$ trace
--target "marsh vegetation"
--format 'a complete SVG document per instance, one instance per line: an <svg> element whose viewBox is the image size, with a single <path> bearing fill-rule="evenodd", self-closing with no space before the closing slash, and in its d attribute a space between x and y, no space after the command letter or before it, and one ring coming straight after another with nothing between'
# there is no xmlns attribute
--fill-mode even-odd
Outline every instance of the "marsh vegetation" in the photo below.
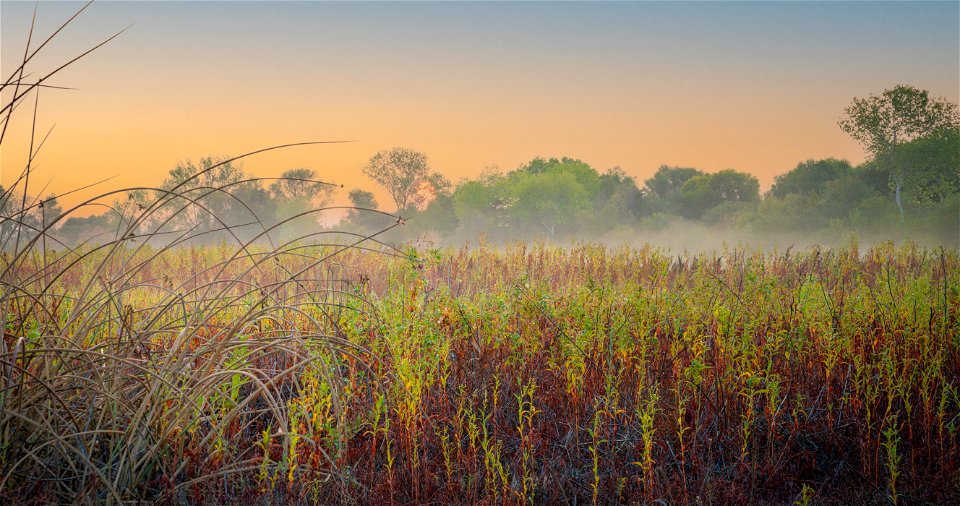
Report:
<svg viewBox="0 0 960 506"><path fill-rule="evenodd" d="M97 191L68 206L31 183L35 130L28 164L0 194L0 503L315 504L531 504L960 503L960 258L958 248L960 177L956 106L911 87L898 87L852 103L841 126L870 147L872 158L859 166L833 159L803 161L762 195L756 177L740 172L663 166L641 185L619 168L601 172L578 159L536 158L516 169L452 183L429 167L425 154L403 148L374 154L365 172L393 198L397 212L383 212L367 190L353 189L350 209L330 207L337 186L310 169L291 169L275 179L244 173L242 160L282 145L235 156L181 163L153 186ZM31 51L3 85L3 130L59 69L29 73ZM874 114L885 102L904 123L894 134L876 126L892 124ZM315 217L332 211L344 214L341 223L323 228Z"/></svg>

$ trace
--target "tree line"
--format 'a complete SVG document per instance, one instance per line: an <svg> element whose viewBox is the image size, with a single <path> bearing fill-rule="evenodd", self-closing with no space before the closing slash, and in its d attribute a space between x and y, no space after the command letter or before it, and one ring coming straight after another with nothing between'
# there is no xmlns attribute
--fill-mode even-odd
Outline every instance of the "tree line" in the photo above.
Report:
<svg viewBox="0 0 960 506"><path fill-rule="evenodd" d="M771 188L762 194L756 176L731 169L708 173L696 168L663 165L649 178L640 182L617 167L601 172L580 160L568 158L535 158L509 172L491 170L455 185L429 166L426 154L401 147L376 153L363 168L363 173L383 189L406 224L385 237L399 242L423 237L450 243L475 239L479 233L494 241L540 238L556 241L595 239L661 230L681 222L758 233L834 234L919 235L957 248L960 231L960 120L956 105L911 86L899 85L878 95L852 99L838 126L862 144L869 156L859 167L835 158L804 161L788 172L777 176ZM164 211L151 214L150 230L173 235L187 233L202 239L250 238L279 223L273 235L296 237L322 230L317 217L331 202L338 186L323 181L313 169L288 169L278 179L257 178L245 173L240 165L206 157L197 163L184 162L173 168L158 189L132 191L93 216L56 219L63 211L53 194L40 200L0 190L0 216L20 218L0 221L0 245L13 235L16 226L26 239L56 221L55 236L66 245L96 240L124 230L139 211L155 205ZM357 188L348 193L352 206L334 228L371 234L390 225L394 219L381 213L373 193Z"/></svg>
<svg viewBox="0 0 960 506"><path fill-rule="evenodd" d="M259 178L245 173L241 164L214 157L205 157L196 162L185 160L169 171L167 178L155 189L135 189L124 192L125 196L108 204L93 202L85 205L103 208L102 212L85 217L62 215L64 211L55 195L36 198L0 188L0 246L9 248L14 237L27 242L49 226L48 235L54 243L50 246L70 246L87 242L93 244L111 240L134 224L133 228L158 238L175 239L179 236L190 237L190 242L212 242L234 238L247 240L278 224L286 225L273 233L274 238L293 237L316 230L316 215L330 204L339 185L321 181L315 170L304 168L289 169L277 178ZM149 208L154 209L148 221L138 221L141 213ZM130 239L137 239L135 231Z"/></svg>
<svg viewBox="0 0 960 506"><path fill-rule="evenodd" d="M911 86L898 85L878 95L852 99L838 125L862 145L870 157L858 167L834 158L804 161L788 172L777 176L771 188L761 195L759 181L750 174L729 169L710 174L692 167L663 166L641 184L617 167L602 173L580 160L565 158L537 158L505 174L494 170L456 185L429 185L432 175L422 155L412 171L382 164L402 148L377 154L366 169L380 186L403 185L408 181L420 181L407 187L420 194L419 200L393 200L400 213L410 217L408 236L429 235L455 242L472 239L479 231L492 240L524 239L537 236L553 240L592 239L662 230L678 222L690 222L712 227L757 233L802 234L812 238L843 237L851 232L885 238L911 236L955 247L960 246L960 121L956 105ZM353 216L351 224L369 227L358 214ZM405 177L388 177L402 172Z"/></svg>

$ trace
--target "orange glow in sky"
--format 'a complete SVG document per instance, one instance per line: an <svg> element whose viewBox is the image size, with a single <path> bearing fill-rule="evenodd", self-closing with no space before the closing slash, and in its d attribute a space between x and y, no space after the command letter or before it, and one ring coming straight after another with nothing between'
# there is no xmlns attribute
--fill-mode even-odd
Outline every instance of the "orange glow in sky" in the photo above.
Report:
<svg viewBox="0 0 960 506"><path fill-rule="evenodd" d="M55 127L34 162L32 190L58 193L113 176L101 189L158 184L179 161L211 155L230 156L272 145L313 140L350 140L344 144L292 148L250 158L242 165L248 173L269 177L296 166L315 169L327 180L343 184L340 202L351 188L374 190L385 208L389 201L359 170L375 151L401 146L426 152L432 167L455 181L476 176L492 165L508 171L537 156L579 158L602 171L617 165L642 182L662 164L696 167L711 172L730 167L757 175L763 188L804 159L834 157L863 162L863 150L835 125L849 101L906 82L958 102L959 3L787 3L417 4L117 2L92 4L34 63L40 73L129 25L133 25L113 42L70 67L48 83L78 90L41 90L36 129L41 137ZM15 113L0 154L0 182L9 186L26 164L33 98ZM21 58L34 4L2 2L2 72L7 79ZM45 37L82 4L41 3L35 37ZM66 205L95 191L63 199Z"/></svg>

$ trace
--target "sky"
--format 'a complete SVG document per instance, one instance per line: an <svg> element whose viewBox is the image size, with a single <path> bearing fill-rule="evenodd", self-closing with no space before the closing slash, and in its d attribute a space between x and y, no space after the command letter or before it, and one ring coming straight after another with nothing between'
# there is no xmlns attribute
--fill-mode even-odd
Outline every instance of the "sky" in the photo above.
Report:
<svg viewBox="0 0 960 506"><path fill-rule="evenodd" d="M763 188L804 160L834 157L862 163L865 152L836 125L849 101L907 83L957 103L960 92L960 2L550 2L510 3L142 2L95 2L36 56L29 69L39 76L126 27L122 35L46 82L74 90L42 89L37 104L37 135L50 134L33 162L32 189L60 193L112 176L99 190L158 183L180 162L208 156L232 156L269 146L305 141L347 140L352 142L285 149L245 159L244 171L268 178L294 167L314 168L324 180L342 184L341 203L352 188L372 189L387 210L389 199L360 170L376 151L401 146L427 153L431 167L456 182L494 168L511 170L535 157L577 157L601 171L617 166L642 183L663 164L695 167L710 172L731 168L756 175ZM14 2L0 1L0 72L5 80L21 61L34 8L38 7L33 47L83 5L73 2ZM0 150L0 183L10 185L26 163L34 101L16 111ZM92 189L62 199L67 205L94 194Z"/></svg>

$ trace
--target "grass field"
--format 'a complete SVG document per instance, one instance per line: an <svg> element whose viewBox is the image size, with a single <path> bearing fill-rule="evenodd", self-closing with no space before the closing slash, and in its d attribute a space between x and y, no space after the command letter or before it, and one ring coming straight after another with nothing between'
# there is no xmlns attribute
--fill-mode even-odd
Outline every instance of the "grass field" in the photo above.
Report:
<svg viewBox="0 0 960 506"><path fill-rule="evenodd" d="M564 249L539 245L405 252L293 244L279 248L210 246L164 249L124 241L82 252L5 254L3 268L0 416L0 498L7 503L87 502L234 503L655 503L948 503L960 501L960 260L956 252L885 244L872 247L755 254L735 249L689 257L647 249L610 249L593 244Z"/></svg>
<svg viewBox="0 0 960 506"><path fill-rule="evenodd" d="M269 150L327 142L303 142L267 148L205 165L161 186L105 190L60 213L56 199L91 189L99 182L48 197L32 175L34 157L47 139L37 128L38 92L46 80L116 37L111 37L51 70L34 73L27 63L90 4L86 4L41 43L30 34L21 65L0 86L0 144L16 109L33 110L26 167L0 195L0 504L960 504L960 256L956 249L888 243L777 251L731 248L693 254L582 243L565 248L529 243L456 249L397 249L380 241L404 219L357 203L348 213L384 214L388 224L371 236L318 227L320 205L264 219L233 192L267 180L242 175L214 184L204 178L236 161ZM102 227L65 245L57 240L69 217L103 211ZM797 198L796 222L818 206ZM691 245L706 227L675 238ZM545 191L527 180L530 196ZM564 218L557 206L540 211ZM331 185L297 177L286 181ZM294 219L307 226L283 230ZM593 206L584 196L581 217ZM123 168L138 171L138 159Z"/></svg>

